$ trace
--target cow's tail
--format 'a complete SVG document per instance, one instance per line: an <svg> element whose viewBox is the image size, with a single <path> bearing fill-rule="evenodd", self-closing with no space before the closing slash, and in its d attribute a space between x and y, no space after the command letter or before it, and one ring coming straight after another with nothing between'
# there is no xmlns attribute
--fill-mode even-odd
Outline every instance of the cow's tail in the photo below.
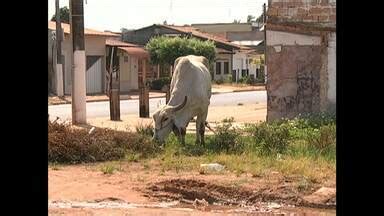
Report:
<svg viewBox="0 0 384 216"><path fill-rule="evenodd" d="M214 133L216 132L212 129L207 121L205 121L205 127L206 127L211 131Z"/></svg>

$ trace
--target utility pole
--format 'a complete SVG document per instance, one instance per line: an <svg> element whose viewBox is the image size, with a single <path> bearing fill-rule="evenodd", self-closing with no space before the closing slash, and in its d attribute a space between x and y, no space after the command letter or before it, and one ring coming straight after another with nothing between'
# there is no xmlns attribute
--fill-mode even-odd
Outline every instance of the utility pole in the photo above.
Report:
<svg viewBox="0 0 384 216"><path fill-rule="evenodd" d="M265 81L264 79L265 85L267 81L267 45L266 40L267 42L266 25L267 21L266 8L266 3L264 3L263 6L263 15L264 31L264 77Z"/></svg>
<svg viewBox="0 0 384 216"><path fill-rule="evenodd" d="M63 84L63 73L62 56L61 51L62 33L60 15L59 0L55 0L56 15L56 44L57 42L56 49L57 53L56 68L56 92L59 97L64 95Z"/></svg>
<svg viewBox="0 0 384 216"><path fill-rule="evenodd" d="M86 124L86 65L84 33L83 0L70 0L71 22L71 31L73 50L73 56L72 81L72 124Z"/></svg>

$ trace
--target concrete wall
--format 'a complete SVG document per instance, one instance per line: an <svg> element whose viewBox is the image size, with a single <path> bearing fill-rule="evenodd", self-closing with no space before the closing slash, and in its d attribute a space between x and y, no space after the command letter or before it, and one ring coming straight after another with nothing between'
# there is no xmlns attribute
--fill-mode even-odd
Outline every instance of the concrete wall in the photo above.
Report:
<svg viewBox="0 0 384 216"><path fill-rule="evenodd" d="M266 53L268 72L267 87L267 121L283 118L290 118L294 117L300 113L313 113L334 110L336 101L336 35L334 31L336 24L336 1L324 0L271 0L269 6L267 13L268 17L267 24L267 53Z"/></svg>
<svg viewBox="0 0 384 216"><path fill-rule="evenodd" d="M320 112L320 78L322 66L322 55L325 49L320 45L321 38L312 36L278 32L274 31L267 31L267 61L268 69L267 92L267 121L278 119L283 117L288 118L292 118L301 113Z"/></svg>
<svg viewBox="0 0 384 216"><path fill-rule="evenodd" d="M286 21L291 22L301 22L312 23L317 25L328 24L333 25L336 21L336 0L271 0L269 5L267 13L269 22L282 22Z"/></svg>
<svg viewBox="0 0 384 216"><path fill-rule="evenodd" d="M327 68L328 82L328 89L327 93L328 105L327 109L331 109L335 108L336 104L336 33L332 33L329 35L328 42L328 54L327 58L328 62Z"/></svg>
<svg viewBox="0 0 384 216"><path fill-rule="evenodd" d="M267 61L268 69L267 92L268 103L267 116L267 121L283 118L291 118L300 113L308 113L324 111L332 111L335 109L336 97L336 39L335 33L324 33L323 35L315 36L275 31L268 30L267 33Z"/></svg>

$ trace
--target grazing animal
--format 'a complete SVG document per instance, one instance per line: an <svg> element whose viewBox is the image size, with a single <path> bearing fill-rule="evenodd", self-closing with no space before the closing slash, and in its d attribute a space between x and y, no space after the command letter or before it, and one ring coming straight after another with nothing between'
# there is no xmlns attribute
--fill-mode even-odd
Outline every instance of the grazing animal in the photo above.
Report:
<svg viewBox="0 0 384 216"><path fill-rule="evenodd" d="M206 120L208 112L208 107L210 103L211 93L211 76L208 69L209 65L208 60L202 56L189 55L180 57L175 60L174 69L170 87L170 98L168 103L164 106L158 109L153 115L155 125L155 129L153 139L162 142L165 140L169 133L173 131L183 145L185 141L186 128L191 119L196 116L196 143L204 144L204 137L205 127L207 124Z"/></svg>

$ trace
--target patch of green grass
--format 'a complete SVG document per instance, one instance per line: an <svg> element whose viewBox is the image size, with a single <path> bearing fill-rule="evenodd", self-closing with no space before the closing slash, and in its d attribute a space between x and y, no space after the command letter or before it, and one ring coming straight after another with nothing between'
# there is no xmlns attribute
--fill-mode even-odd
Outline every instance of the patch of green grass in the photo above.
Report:
<svg viewBox="0 0 384 216"><path fill-rule="evenodd" d="M127 154L126 152L125 159L126 161L133 162L138 162L142 155L141 153L128 152Z"/></svg>
<svg viewBox="0 0 384 216"><path fill-rule="evenodd" d="M61 169L60 165L58 163L54 162L55 163L51 163L50 162L49 167L51 167L51 169L56 171Z"/></svg>
<svg viewBox="0 0 384 216"><path fill-rule="evenodd" d="M113 162L107 162L109 163L105 163L101 165L100 170L103 174L107 174L111 175L112 174L116 171L123 171L123 170L120 164L117 164Z"/></svg>

